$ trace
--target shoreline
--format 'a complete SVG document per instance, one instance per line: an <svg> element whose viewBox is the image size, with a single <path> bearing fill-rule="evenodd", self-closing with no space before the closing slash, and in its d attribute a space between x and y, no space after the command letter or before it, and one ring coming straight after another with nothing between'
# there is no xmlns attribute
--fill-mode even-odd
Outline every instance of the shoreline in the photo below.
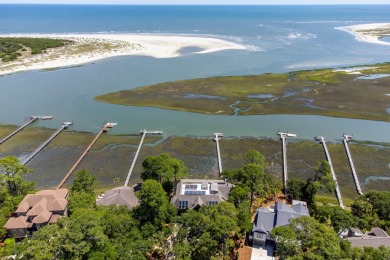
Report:
<svg viewBox="0 0 390 260"><path fill-rule="evenodd" d="M338 27L334 28L345 32L346 32L355 36L356 40L363 42L375 44L386 45L390 45L390 42L383 41L379 40L383 37L390 37L390 23L371 23L369 24L363 24L348 26Z"/></svg>
<svg viewBox="0 0 390 260"><path fill-rule="evenodd" d="M49 49L44 53L20 58L14 61L5 63L0 62L0 76L24 71L46 69L75 66L107 58L119 56L148 56L156 58L170 58L182 56L181 50L187 48L196 48L198 49L190 54L199 54L215 52L225 50L247 50L246 46L216 38L187 36L155 35L151 34L8 34L4 35L0 35L0 37L18 37L67 39L73 42L66 46L57 48Z"/></svg>

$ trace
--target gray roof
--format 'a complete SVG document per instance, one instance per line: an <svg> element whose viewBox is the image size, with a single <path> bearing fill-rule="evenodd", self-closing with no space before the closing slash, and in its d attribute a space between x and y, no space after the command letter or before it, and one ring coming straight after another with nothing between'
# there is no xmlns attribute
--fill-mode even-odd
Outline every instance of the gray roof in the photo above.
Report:
<svg viewBox="0 0 390 260"><path fill-rule="evenodd" d="M276 202L275 204L274 213L268 209L263 207L258 209L253 225L252 232L262 232L267 233L271 232L274 227L284 226L290 224L289 219L296 218L302 216L310 216L307 207L302 203L296 204L290 207L282 202Z"/></svg>
<svg viewBox="0 0 390 260"><path fill-rule="evenodd" d="M134 189L126 186L121 186L105 192L103 198L97 200L97 205L102 205L106 206L113 205L122 205L126 206L130 209L134 208L135 206L139 205L139 201L137 197L135 196Z"/></svg>
<svg viewBox="0 0 390 260"><path fill-rule="evenodd" d="M253 224L253 228L252 230L254 233L254 231L266 233L270 232L273 229L274 225L275 213L270 211L268 208L262 207L257 210L257 213Z"/></svg>
<svg viewBox="0 0 390 260"><path fill-rule="evenodd" d="M196 179L183 179L176 185L175 195L172 197L171 202L175 207L180 208L180 201L188 201L188 209L196 208L196 207L205 205L207 206L210 201L219 203L228 199L230 190L232 189L233 185L229 183L227 183L223 180L218 180ZM185 184L192 184L190 183L205 184L210 183L214 189L219 191L214 194L204 195L182 195L182 185Z"/></svg>
<svg viewBox="0 0 390 260"><path fill-rule="evenodd" d="M290 207L285 204L285 203L281 202L277 202L275 206L275 214L276 212L274 227L284 226L290 224L289 220L293 218L296 218L302 216L309 216L309 212L307 207L302 204L297 204L293 205Z"/></svg>
<svg viewBox="0 0 390 260"><path fill-rule="evenodd" d="M366 247L370 247L377 248L381 246L381 245L386 246L390 246L390 237L384 237L368 236L364 236L362 237L347 237L347 239L351 244L354 247L362 247L360 248Z"/></svg>

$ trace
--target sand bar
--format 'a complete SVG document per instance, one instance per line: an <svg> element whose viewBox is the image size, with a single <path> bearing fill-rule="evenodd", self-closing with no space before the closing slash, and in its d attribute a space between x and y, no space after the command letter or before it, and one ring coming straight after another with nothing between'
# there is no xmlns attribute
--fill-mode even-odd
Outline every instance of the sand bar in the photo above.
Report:
<svg viewBox="0 0 390 260"><path fill-rule="evenodd" d="M355 38L359 41L371 43L376 44L386 45L390 45L390 42L382 41L381 38L386 37L390 37L390 23L373 23L369 24L363 24L350 26L340 27L335 28L349 33L355 36Z"/></svg>
<svg viewBox="0 0 390 260"><path fill-rule="evenodd" d="M24 55L15 61L5 63L0 61L0 75L9 74L22 71L30 70L47 69L79 65L110 57L118 56L135 55L150 56L156 58L169 58L181 56L180 52L183 48L196 47L197 49L194 53L200 54L226 50L244 50L248 48L237 43L227 41L215 38L184 36L158 35L144 34L9 34L7 35L0 35L0 37L19 37L48 38L65 39L73 41L67 46L53 49L49 49L46 53L34 55Z"/></svg>

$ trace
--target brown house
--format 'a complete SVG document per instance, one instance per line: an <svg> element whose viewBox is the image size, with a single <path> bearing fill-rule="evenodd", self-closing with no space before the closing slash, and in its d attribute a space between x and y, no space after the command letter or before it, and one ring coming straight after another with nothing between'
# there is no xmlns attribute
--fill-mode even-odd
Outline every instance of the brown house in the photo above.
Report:
<svg viewBox="0 0 390 260"><path fill-rule="evenodd" d="M10 218L4 226L7 231L9 237L18 238L22 238L27 237L29 233L34 231L45 225L57 222L60 217L66 215L66 212L68 201L67 202L68 189L60 189L56 190L44 190L40 191L35 194L27 194L16 210L13 217Z"/></svg>

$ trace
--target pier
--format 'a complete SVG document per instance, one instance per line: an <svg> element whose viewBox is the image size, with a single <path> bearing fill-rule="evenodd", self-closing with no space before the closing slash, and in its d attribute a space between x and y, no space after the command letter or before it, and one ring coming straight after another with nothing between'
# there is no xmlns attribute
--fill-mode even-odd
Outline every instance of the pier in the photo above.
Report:
<svg viewBox="0 0 390 260"><path fill-rule="evenodd" d="M102 128L80 157L77 161L72 167L61 181L56 188L56 189L60 189L70 176L79 164L83 159L87 153L98 139L101 135L103 133L108 131L108 128L112 128L118 124L116 123L105 123Z"/></svg>
<svg viewBox="0 0 390 260"><path fill-rule="evenodd" d="M51 119L53 117L51 116L30 116L28 121L24 124L15 130L4 138L0 140L0 144L4 143L6 141L19 132L26 127L31 124L38 119L43 119L43 120L47 119Z"/></svg>
<svg viewBox="0 0 390 260"><path fill-rule="evenodd" d="M130 177L134 168L136 161L140 151L146 135L148 134L157 135L161 135L162 133L162 131L149 131L145 129L144 129L140 131L141 136L142 134L141 140L138 147L134 158L127 176L124 186L128 186L128 183L130 179Z"/></svg>
<svg viewBox="0 0 390 260"><path fill-rule="evenodd" d="M344 209L344 205L342 199L341 194L337 180L332 163L331 159L326 143L325 138L321 136L317 136L316 138L315 136L315 140L323 145L324 153L325 151L326 158L330 166L332 177L336 184L336 196L339 203L339 206Z"/></svg>
<svg viewBox="0 0 390 260"><path fill-rule="evenodd" d="M345 149L349 162L352 173L357 191L359 195L361 195L363 194L359 181L356 171L351 154L349 148L348 141L353 137L345 134L343 136L343 141Z"/></svg>
<svg viewBox="0 0 390 260"><path fill-rule="evenodd" d="M219 140L222 136L223 138L223 133L213 133L213 141L216 142L217 155L218 161L219 173L221 174L223 170L222 169L221 155L220 153Z"/></svg>
<svg viewBox="0 0 390 260"><path fill-rule="evenodd" d="M282 142L282 151L283 175L283 188L284 194L287 194L287 182L288 178L287 163L287 157L286 153L287 149L286 144L286 138L289 137L297 137L297 135L295 134L278 132L277 134L279 135Z"/></svg>
<svg viewBox="0 0 390 260"><path fill-rule="evenodd" d="M63 130L67 128L69 126L73 124L72 122L62 122L61 127L51 136L44 142L34 151L25 159L20 163L23 165L25 165L30 161L45 147Z"/></svg>

